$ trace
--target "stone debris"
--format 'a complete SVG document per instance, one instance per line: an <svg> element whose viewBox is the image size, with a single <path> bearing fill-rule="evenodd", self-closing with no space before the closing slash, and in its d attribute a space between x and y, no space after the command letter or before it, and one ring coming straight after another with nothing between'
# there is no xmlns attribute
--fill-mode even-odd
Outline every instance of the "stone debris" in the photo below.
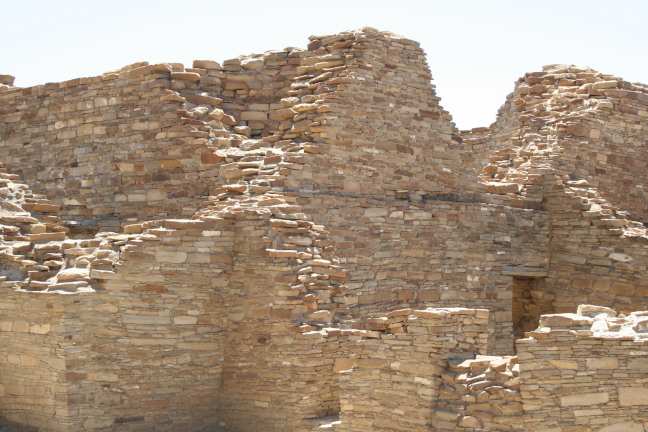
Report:
<svg viewBox="0 0 648 432"><path fill-rule="evenodd" d="M310 37L307 49L289 48L219 62L198 59L191 64L138 62L99 76L27 88L14 87L11 75L0 75L0 420L51 432L68 430L305 431L455 431L460 430L574 432L645 431L648 427L644 348L648 328L648 249L645 151L648 87L581 67L555 64L520 78L492 126L459 132L430 84L432 77L419 44L393 33L367 29Z"/></svg>

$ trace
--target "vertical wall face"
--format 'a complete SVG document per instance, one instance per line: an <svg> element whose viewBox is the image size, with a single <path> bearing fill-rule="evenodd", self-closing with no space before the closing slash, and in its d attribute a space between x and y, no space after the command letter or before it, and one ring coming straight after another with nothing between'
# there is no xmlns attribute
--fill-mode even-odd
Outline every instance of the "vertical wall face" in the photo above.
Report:
<svg viewBox="0 0 648 432"><path fill-rule="evenodd" d="M74 374L68 372L67 367L71 342L66 341L65 336L70 334L60 320L65 317L64 308L74 301L70 298L60 299L58 295L18 294L3 291L3 299L0 305L0 403L0 418L13 422L34 427L43 430L66 430L70 414L67 409L62 409L61 402L68 399L66 382L75 380Z"/></svg>
<svg viewBox="0 0 648 432"><path fill-rule="evenodd" d="M221 422L228 431L287 431L308 429L309 420L332 415L339 411L338 383L334 363L343 336L340 331L321 329L333 326L346 315L343 296L345 272L335 265L331 247L327 247L326 232L306 219L297 206L279 204L275 207L247 208L247 213L233 207L225 207L223 213L236 218L236 240L229 284L222 294L228 328L221 380L221 397L216 410Z"/></svg>
<svg viewBox="0 0 648 432"><path fill-rule="evenodd" d="M424 305L487 307L494 311L498 330L509 341L502 351L512 347L510 308L512 278L500 276L502 266L529 266L542 267L546 265L546 228L541 215L510 208L511 200L501 206L480 203L490 199L481 193L473 169L471 154L457 135L450 117L438 104L424 54L416 42L369 30L315 38L302 58L301 75L295 79L281 115L292 119L293 125L282 137L309 140L301 157L287 160L282 171L286 178L275 183L275 187L295 194L306 213L329 230L343 265L350 271L348 303L362 315L397 307L416 307Z"/></svg>
<svg viewBox="0 0 648 432"><path fill-rule="evenodd" d="M496 205L428 201L423 203L387 202L316 196L312 200L328 210L326 214L313 212L311 217L320 222L328 218L327 226L330 230L330 239L335 242L336 252L344 267L350 270L347 284L349 291L347 298L350 306L362 316L400 307L453 306L462 305L475 308L486 308L492 311L493 331L490 342L498 353L512 353L513 345L511 307L513 278L502 273L505 267L543 267L547 265L548 233L543 214ZM304 204L307 210L309 205L305 199Z"/></svg>
<svg viewBox="0 0 648 432"><path fill-rule="evenodd" d="M577 179L586 179L591 187L595 187L603 198L627 213L631 219L644 222L648 222L648 201L645 196L648 185L645 174L648 167L648 157L646 153L646 146L648 135L645 125L648 120L648 87L638 84L631 84L614 77L604 76L612 79L594 82L589 90L590 96L600 101L596 108L586 115L579 126L570 130L575 136L570 142L570 150L561 159L561 168L570 173L574 173Z"/></svg>
<svg viewBox="0 0 648 432"><path fill-rule="evenodd" d="M343 372L340 379L341 395L340 430L345 432L406 430L417 431L429 431L433 423L443 375L447 359L453 356L470 356L486 350L486 333L488 310L453 309L397 310L382 317L370 320L367 338L356 341L351 349L355 356L350 370Z"/></svg>
<svg viewBox="0 0 648 432"><path fill-rule="evenodd" d="M198 180L210 166L201 163L201 153L208 150L198 131L191 131L189 125L182 125L181 114L182 98L170 94L170 70L161 64L94 78L86 78L25 89L16 89L0 93L0 145L3 150L3 163L13 174L17 174L37 193L45 194L54 204L61 205L61 216L66 220L93 221L105 230L118 230L122 222L192 214L208 191L208 185Z"/></svg>
<svg viewBox="0 0 648 432"><path fill-rule="evenodd" d="M614 308L622 313L645 308L648 289L643 272L647 262L648 248L646 241L646 230L642 223L628 219L625 214L600 196L596 189L588 187L587 182L566 180L566 188L561 180L553 191L546 194L546 206L550 213L550 229L552 240L550 247L550 263L548 275L545 282L546 292L552 301L552 310L544 309L542 313L557 312L567 312L584 303L593 303Z"/></svg>
<svg viewBox="0 0 648 432"><path fill-rule="evenodd" d="M638 193L644 186L644 156L641 149L647 138L642 123L648 112L645 85L633 84L584 68L556 65L522 77L499 114L498 122L484 133L494 148L504 143L503 150L493 157L481 176L488 188L496 193L506 193L508 189L524 198L540 203L546 211L550 237L548 274L540 297L531 300L540 313L572 311L579 303L594 303L612 307L624 312L644 308L647 291L641 269L645 267L645 228L642 224L645 201Z"/></svg>
<svg viewBox="0 0 648 432"><path fill-rule="evenodd" d="M294 87L293 94L314 104L318 111L313 115L304 117L313 121L307 133L325 154L313 157L313 164L304 173L295 173L295 178L306 182L299 189L391 200L397 196L421 197L427 194L456 194L460 186L465 188L459 195L470 195L475 185L470 168L470 155L460 141L450 117L441 107L430 82L431 75L423 52L415 42L394 35L367 30L312 41L314 50L302 61L302 70L313 77L302 87L299 81ZM306 109L297 105L293 110Z"/></svg>
<svg viewBox="0 0 648 432"><path fill-rule="evenodd" d="M195 430L218 423L214 407L218 402L225 335L221 291L228 283L226 269L232 244L231 224L219 224L211 222L174 220L153 226L143 235L117 235L113 240L122 246L120 266L114 271L100 269L100 265L92 265L91 276L98 292L66 309L66 320L78 327L71 339L80 357L66 366L77 379L67 385L69 397L67 404L75 430L115 430L134 431L146 429L175 430Z"/></svg>
<svg viewBox="0 0 648 432"><path fill-rule="evenodd" d="M648 422L646 406L648 402L648 388L646 384L646 358L643 354L645 345L644 331L646 323L645 312L640 312L625 318L615 317L614 311L604 308L587 306L581 313L544 316L537 331L530 333L530 337L517 342L518 355L520 367L521 393L525 409L524 430L550 430L560 432L580 429L607 432L619 430L630 431L643 431Z"/></svg>

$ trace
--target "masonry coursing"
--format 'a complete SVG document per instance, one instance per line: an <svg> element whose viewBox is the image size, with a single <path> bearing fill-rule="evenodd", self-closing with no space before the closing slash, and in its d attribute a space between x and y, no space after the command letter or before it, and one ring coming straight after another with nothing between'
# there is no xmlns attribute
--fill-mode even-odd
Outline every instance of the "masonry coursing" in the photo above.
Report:
<svg viewBox="0 0 648 432"><path fill-rule="evenodd" d="M646 381L636 360L644 357L642 313L618 316L646 308L646 248L643 146L648 109L647 88L581 67L554 65L521 78L491 127L458 132L435 94L425 56L417 43L393 34L367 29L311 38L307 49L286 49L224 61L196 60L193 65L139 63L96 77L22 89L8 76L0 76L0 146L3 150L0 178L0 341L0 416L47 431L104 430L199 430L210 427L228 431L401 430L539 430L555 432L645 430ZM595 369L586 358L602 358ZM574 386L574 375L589 378Z"/></svg>

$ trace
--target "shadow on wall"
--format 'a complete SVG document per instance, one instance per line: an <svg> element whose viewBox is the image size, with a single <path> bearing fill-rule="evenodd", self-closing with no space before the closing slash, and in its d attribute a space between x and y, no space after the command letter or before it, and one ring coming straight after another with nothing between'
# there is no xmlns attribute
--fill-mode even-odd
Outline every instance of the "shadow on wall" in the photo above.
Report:
<svg viewBox="0 0 648 432"><path fill-rule="evenodd" d="M11 422L7 420L2 416L0 416L0 432L37 432L37 429ZM208 431L203 431L206 432Z"/></svg>

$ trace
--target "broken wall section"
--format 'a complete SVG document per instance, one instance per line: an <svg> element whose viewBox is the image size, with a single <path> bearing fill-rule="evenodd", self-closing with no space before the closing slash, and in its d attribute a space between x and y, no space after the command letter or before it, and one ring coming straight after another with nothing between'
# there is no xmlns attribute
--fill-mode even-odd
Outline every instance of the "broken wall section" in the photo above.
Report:
<svg viewBox="0 0 648 432"><path fill-rule="evenodd" d="M637 83L633 84L616 77L592 71L592 77L575 91L584 98L585 112L574 124L567 123L564 147L569 150L564 152L560 160L560 168L570 174L573 180L586 180L590 187L595 188L602 197L627 214L629 218L643 222L648 222L648 201L645 196L648 186L645 174L648 167L648 157L645 150L648 134L645 125L648 120L648 86Z"/></svg>
<svg viewBox="0 0 648 432"><path fill-rule="evenodd" d="M523 430L547 430L559 432L576 430L610 432L619 430L642 432L648 428L648 379L645 374L648 367L645 355L647 323L646 312L636 312L626 316L618 315L611 309L595 306L583 305L578 308L578 314L543 315L538 329L528 334L528 338L517 341L522 397L526 414Z"/></svg>
<svg viewBox="0 0 648 432"><path fill-rule="evenodd" d="M450 117L438 104L424 54L416 43L392 34L371 29L363 29L355 32L313 37L299 67L300 75L295 77L278 115L292 126L278 134L282 138L302 142L299 154L283 160L271 183L273 189L295 196L306 214L329 229L342 264L351 273L349 302L361 315L395 307L421 307L430 303L453 306L466 299L469 307L489 307L501 323L498 334L510 335L511 278L491 275L504 266L542 267L546 265L546 231L532 229L533 224L544 227L543 217L511 207L524 208L524 202L490 197L482 193L471 171L471 156L457 135ZM501 351L506 352L512 348L512 337ZM458 225L458 231L445 230L444 226ZM509 234L511 223L516 225L515 234ZM490 236L482 234L489 230L498 232Z"/></svg>
<svg viewBox="0 0 648 432"><path fill-rule="evenodd" d="M641 120L646 115L646 90L644 85L630 83L589 69L563 65L546 66L542 72L529 73L519 80L491 130L504 130L510 145L496 154L484 169L481 177L487 188L496 193L538 201L547 212L550 236L549 269L545 283L545 298L532 299L531 307L542 313L571 311L580 303L596 303L626 312L644 307L646 290L641 274L645 265L645 249L646 231L640 220L644 198L638 198L631 204L623 197L632 195L630 177L640 190L644 157L636 153L646 139ZM521 127L511 127L511 119L517 119ZM494 132L490 139L499 140ZM625 157L626 150L631 156Z"/></svg>
<svg viewBox="0 0 648 432"><path fill-rule="evenodd" d="M290 106L295 124L284 136L288 138L302 137L313 142L316 150L307 169L293 172L294 181L303 183L288 187L306 191L312 190L322 193L393 199L397 194L420 199L427 194L456 194L459 186L466 188L459 195L471 195L471 173L462 171L470 162L449 114L443 110L431 84L431 75L423 52L417 43L393 34L366 28L358 31L326 36L314 36L300 68L303 74L295 79L290 94L301 102Z"/></svg>
<svg viewBox="0 0 648 432"><path fill-rule="evenodd" d="M79 221L79 230L117 230L125 223L170 216L191 215L208 192L207 185L198 179L218 175L210 171L214 162L209 156L211 149L207 142L210 133L191 125L184 98L170 89L173 79L171 66L138 64L100 77L85 78L22 89L16 88L1 93L0 139L5 167L25 181L36 193L45 195L55 204L62 207L61 216L67 221ZM219 102L212 97L211 104Z"/></svg>
<svg viewBox="0 0 648 432"><path fill-rule="evenodd" d="M547 292L554 297L554 312L565 312L572 310L579 304L595 302L603 306L611 307L623 313L645 307L648 287L643 275L648 261L648 236L643 225L628 218L605 200L601 199L596 191L586 185L578 186L574 185L563 191L546 194L547 207L551 214L550 231L552 236L549 272L546 281Z"/></svg>
<svg viewBox="0 0 648 432"><path fill-rule="evenodd" d="M396 430L429 431L432 424L447 359L454 357L472 357L476 354L487 352L487 338L488 311L458 308L438 309L429 308L424 310L396 310L386 315L368 320L366 337L350 342L353 359L349 361L349 369L340 375L340 431L387 431Z"/></svg>
<svg viewBox="0 0 648 432"><path fill-rule="evenodd" d="M548 228L544 213L495 205L430 201L420 202L364 200L353 198L332 198L324 196L297 199L315 220L323 220L323 216L310 209L325 207L330 221L326 225L342 266L349 271L347 302L361 317L400 307L415 308L433 306L453 307L459 305L474 308L485 308L491 311L491 335L489 340L495 352L501 354L513 352L513 326L512 322L513 278L504 271L509 267L546 269L548 262Z"/></svg>
<svg viewBox="0 0 648 432"><path fill-rule="evenodd" d="M522 423L525 417L520 390L519 367L516 357L497 357L477 355L475 359L453 360L448 361L448 366L442 377L443 384L440 390L433 424L436 431L460 431L467 430L512 431L522 430Z"/></svg>

